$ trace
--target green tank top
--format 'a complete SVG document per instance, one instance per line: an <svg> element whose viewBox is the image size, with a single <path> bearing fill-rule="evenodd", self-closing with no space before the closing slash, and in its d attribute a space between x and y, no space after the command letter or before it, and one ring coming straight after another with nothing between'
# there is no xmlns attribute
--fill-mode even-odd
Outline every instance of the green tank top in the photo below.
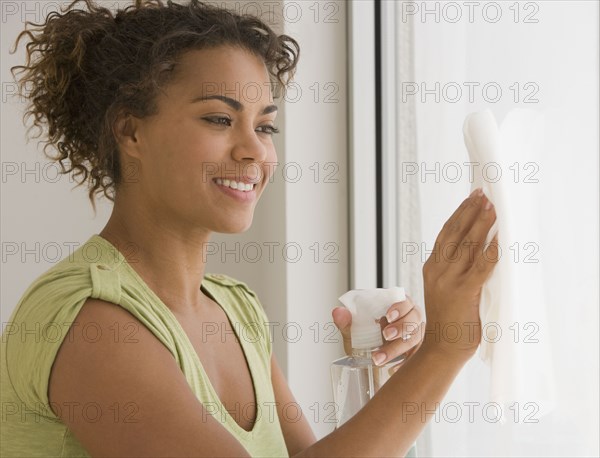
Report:
<svg viewBox="0 0 600 458"><path fill-rule="evenodd" d="M171 311L149 287L129 264L121 252L104 238L96 234L69 256L63 259L36 279L23 294L3 332L1 340L1 375L0 386L2 407L0 455L8 457L71 457L90 456L66 426L50 409L47 391L50 371L64 336L88 297L100 299L119 305L132 314L156 336L172 354L198 399L207 409L245 448L251 457L280 457L288 455L277 413L270 372L271 340L268 330L268 319L255 293L244 283L225 275L205 274L201 287L223 308L242 347L251 372L257 403L257 416L251 432L242 429L220 401L187 335Z"/></svg>

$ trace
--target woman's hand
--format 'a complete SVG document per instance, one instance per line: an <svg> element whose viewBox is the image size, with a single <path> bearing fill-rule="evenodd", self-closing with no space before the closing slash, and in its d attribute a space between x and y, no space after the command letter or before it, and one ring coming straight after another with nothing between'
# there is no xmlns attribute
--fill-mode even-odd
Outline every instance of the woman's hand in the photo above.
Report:
<svg viewBox="0 0 600 458"><path fill-rule="evenodd" d="M392 304L388 309L385 316L379 320L384 338L384 343L378 352L373 354L374 360L379 366L400 355L407 353L407 357L413 354L419 347L423 339L424 315L421 309L415 306L410 297L404 301ZM333 319L343 338L344 349L347 355L351 355L352 351L351 342L351 330L352 315L347 308L340 306L333 309L332 314ZM377 360L377 355L382 355L383 359Z"/></svg>
<svg viewBox="0 0 600 458"><path fill-rule="evenodd" d="M498 259L498 241L496 235L485 251L484 242L496 218L494 207L481 190L477 189L464 201L444 225L436 240L433 251L423 267L424 295L427 318L423 348L431 349L448 357L464 361L470 358L475 352L481 340L481 325L479 315L479 306L482 287L490 275Z"/></svg>

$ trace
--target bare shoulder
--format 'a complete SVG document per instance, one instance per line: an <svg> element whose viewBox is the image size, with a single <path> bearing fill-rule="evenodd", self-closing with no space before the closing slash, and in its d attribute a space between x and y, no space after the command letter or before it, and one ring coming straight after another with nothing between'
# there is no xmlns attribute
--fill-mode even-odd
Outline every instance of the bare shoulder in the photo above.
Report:
<svg viewBox="0 0 600 458"><path fill-rule="evenodd" d="M120 306L105 301L88 298L68 331L55 359L50 378L48 392L51 405L55 413L69 428L91 455L109 456L248 456L244 448L217 420L207 413L192 391L171 353L142 323Z"/></svg>

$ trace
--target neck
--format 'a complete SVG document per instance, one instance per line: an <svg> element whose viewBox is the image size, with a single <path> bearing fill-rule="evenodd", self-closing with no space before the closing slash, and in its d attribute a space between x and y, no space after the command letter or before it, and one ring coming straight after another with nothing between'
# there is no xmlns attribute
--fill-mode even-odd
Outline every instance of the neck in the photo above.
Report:
<svg viewBox="0 0 600 458"><path fill-rule="evenodd" d="M167 218L147 213L143 209L152 207L145 205L137 205L127 201L127 196L122 195L115 199L115 204L110 219L99 235L107 240L119 250L131 266L157 295L173 312L182 314L203 309L208 310L210 301L200 290L205 271L207 245L211 233L206 229L177 227L170 223L177 218Z"/></svg>

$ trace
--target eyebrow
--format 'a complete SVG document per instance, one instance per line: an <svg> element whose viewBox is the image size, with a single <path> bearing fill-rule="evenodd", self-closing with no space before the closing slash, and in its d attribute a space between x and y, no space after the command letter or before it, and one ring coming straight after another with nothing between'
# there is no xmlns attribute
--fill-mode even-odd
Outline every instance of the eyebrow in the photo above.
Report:
<svg viewBox="0 0 600 458"><path fill-rule="evenodd" d="M226 96L220 95L212 95L208 96L200 96L196 97L189 102L192 103L202 102L210 100L219 100L225 103L237 111L243 111L244 107L240 102L232 98ZM265 115L274 112L278 110L278 107L275 105L268 105L262 110L261 115Z"/></svg>

